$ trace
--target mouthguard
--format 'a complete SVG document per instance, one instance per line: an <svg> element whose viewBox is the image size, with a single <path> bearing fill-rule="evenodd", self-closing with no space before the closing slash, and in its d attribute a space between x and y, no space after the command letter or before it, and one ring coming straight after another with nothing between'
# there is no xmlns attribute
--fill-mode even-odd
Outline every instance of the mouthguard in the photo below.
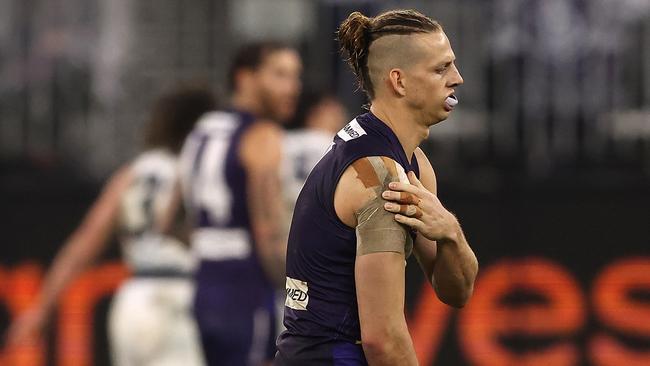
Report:
<svg viewBox="0 0 650 366"><path fill-rule="evenodd" d="M449 106L453 108L454 107L458 104L458 100L456 96L454 95L452 95L446 98L446 102Z"/></svg>

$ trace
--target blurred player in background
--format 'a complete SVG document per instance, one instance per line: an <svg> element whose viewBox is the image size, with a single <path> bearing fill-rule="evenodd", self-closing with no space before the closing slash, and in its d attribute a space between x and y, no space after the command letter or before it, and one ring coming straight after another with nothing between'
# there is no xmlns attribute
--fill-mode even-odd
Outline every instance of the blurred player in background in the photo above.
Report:
<svg viewBox="0 0 650 366"><path fill-rule="evenodd" d="M286 210L289 214L284 224L287 233L291 223L290 217L293 212L296 200L310 172L322 157L332 142L334 136L347 120L346 109L335 95L321 91L307 91L302 94L292 123L288 125L289 130L285 134L283 146L283 154L281 167L282 173L282 190ZM278 291L276 300L277 326L278 333L283 330L282 317L286 295L285 291Z"/></svg>
<svg viewBox="0 0 650 366"><path fill-rule="evenodd" d="M159 234L153 227L172 197L177 178L177 155L185 138L201 115L216 107L213 95L206 89L195 87L183 87L163 96L155 103L145 134L145 150L130 163L118 170L110 179L80 225L69 238L54 261L34 306L17 319L10 329L9 343L18 343L40 334L56 305L57 300L68 284L92 264L105 249L113 233L118 233L125 261L134 275L121 286L114 298L109 315L109 338L113 363L118 366L202 365L203 361L197 331L190 309L193 287L191 276L193 261L186 245L174 237Z"/></svg>
<svg viewBox="0 0 650 366"><path fill-rule="evenodd" d="M271 42L261 42L245 46L236 53L230 72L230 84L232 92L231 110L211 112L202 118L186 141L181 157L182 193L192 228L191 241L193 251L200 261L196 276L196 292L194 309L208 365L232 366L261 365L273 358L275 337L274 288L283 283L286 236L283 223L288 215L282 202L280 175L283 135L279 122L288 120L294 113L301 87L301 59L295 50L283 44ZM172 204L168 217L174 217ZM162 227L169 227L165 219Z"/></svg>
<svg viewBox="0 0 650 366"><path fill-rule="evenodd" d="M420 13L409 10L397 10L369 18L355 11L343 22L338 33L339 42L371 103L370 112L359 116L339 131L332 147L311 172L296 204L288 243L285 314L284 323L287 329L278 339L277 365L418 365L405 319L405 261L413 250L422 269L443 302L458 307L463 306L471 294L478 267L476 259L455 217L433 198L436 191L435 175L427 158L417 145L428 136L430 126L446 119L456 104L455 90L463 81L454 63L455 58L447 38L440 25ZM424 185L419 197L400 194L400 223L385 208L386 201L382 197L391 182L409 182L405 170L415 183L419 174ZM425 236L399 224L415 225L403 218L427 220Z"/></svg>
<svg viewBox="0 0 650 366"><path fill-rule="evenodd" d="M305 92L302 96L296 113L294 127L299 127L288 131L284 137L282 167L282 187L289 212L293 212L294 205L300 191L311 170L322 157L332 142L334 136L347 121L347 114L345 108L335 95L321 91Z"/></svg>

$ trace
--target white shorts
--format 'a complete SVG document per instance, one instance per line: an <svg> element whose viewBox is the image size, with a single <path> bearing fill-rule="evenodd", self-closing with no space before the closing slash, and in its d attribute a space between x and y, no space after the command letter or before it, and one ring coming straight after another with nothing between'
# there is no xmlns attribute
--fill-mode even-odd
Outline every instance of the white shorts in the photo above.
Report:
<svg viewBox="0 0 650 366"><path fill-rule="evenodd" d="M200 366L204 365L198 333L191 309L194 292L194 285L189 279L179 278L140 278L136 277L125 282L118 291L112 303L109 315L109 337L112 358L114 366Z"/></svg>

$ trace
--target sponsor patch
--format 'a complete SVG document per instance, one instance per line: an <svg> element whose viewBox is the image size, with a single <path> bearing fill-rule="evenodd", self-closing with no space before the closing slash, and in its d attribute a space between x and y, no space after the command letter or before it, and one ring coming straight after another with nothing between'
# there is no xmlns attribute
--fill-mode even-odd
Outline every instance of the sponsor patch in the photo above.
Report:
<svg viewBox="0 0 650 366"><path fill-rule="evenodd" d="M295 310L307 310L307 306L309 301L308 290L308 286L307 282L287 277L286 280L286 295L285 306Z"/></svg>
<svg viewBox="0 0 650 366"><path fill-rule="evenodd" d="M366 132L359 124L356 119L354 119L340 130L337 134L339 137L345 141L349 141L350 140L355 139L363 135L366 135Z"/></svg>

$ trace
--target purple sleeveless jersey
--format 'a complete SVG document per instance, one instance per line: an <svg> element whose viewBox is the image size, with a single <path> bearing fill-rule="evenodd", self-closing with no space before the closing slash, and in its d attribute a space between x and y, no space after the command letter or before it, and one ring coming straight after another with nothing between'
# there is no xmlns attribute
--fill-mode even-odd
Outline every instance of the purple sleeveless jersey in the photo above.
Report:
<svg viewBox="0 0 650 366"><path fill-rule="evenodd" d="M181 154L180 165L183 195L187 213L192 224L191 243L193 252L199 261L196 273L196 291L194 303L194 312L202 339L205 357L209 365L247 365L271 358L274 351L272 340L274 336L274 290L263 270L256 252L250 224L247 196L247 178L238 153L242 136L255 123L252 115L240 112L211 112L202 117L186 141Z"/></svg>
<svg viewBox="0 0 650 366"><path fill-rule="evenodd" d="M330 149L311 172L297 200L290 232L287 257L287 296L285 304L284 324L287 328L277 340L276 365L366 365L360 344L360 329L356 297L354 272L356 253L356 231L342 223L334 211L334 191L341 176L349 165L360 158L370 156L385 156L391 158L401 165L406 172L413 171L419 177L419 169L415 155L408 159L397 137L388 126L371 113L366 113L355 118L338 133Z"/></svg>

